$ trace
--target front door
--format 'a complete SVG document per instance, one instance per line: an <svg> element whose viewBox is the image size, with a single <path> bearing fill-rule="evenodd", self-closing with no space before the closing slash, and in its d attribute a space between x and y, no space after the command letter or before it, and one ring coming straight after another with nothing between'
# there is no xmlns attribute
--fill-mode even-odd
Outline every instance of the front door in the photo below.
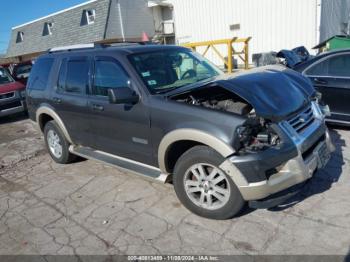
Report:
<svg viewBox="0 0 350 262"><path fill-rule="evenodd" d="M92 86L88 101L90 112L89 118L90 122L90 130L93 146L95 149L152 165L153 163L151 155L152 151L152 147L150 139L150 117L148 107L145 105L142 96L139 102L133 105L127 104L110 104L108 98L108 88L117 88L130 86L130 78L119 62L113 58L107 57L95 57L94 64L94 74Z"/></svg>
<svg viewBox="0 0 350 262"><path fill-rule="evenodd" d="M315 89L322 93L322 97L324 102L329 105L331 112L331 117L333 120L344 121L350 121L350 108L349 104L350 98L350 54L338 54L336 55L330 56L305 71L305 73L313 83Z"/></svg>

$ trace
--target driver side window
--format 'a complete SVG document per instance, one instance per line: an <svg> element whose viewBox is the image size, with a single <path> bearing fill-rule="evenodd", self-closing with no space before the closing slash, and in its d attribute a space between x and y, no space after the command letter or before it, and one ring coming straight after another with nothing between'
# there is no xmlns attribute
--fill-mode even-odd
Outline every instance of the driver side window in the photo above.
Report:
<svg viewBox="0 0 350 262"><path fill-rule="evenodd" d="M119 64L114 61L110 60L96 60L95 65L94 84L92 90L92 95L101 96L108 96L108 89L114 88L129 87L130 83L129 77L124 70Z"/></svg>

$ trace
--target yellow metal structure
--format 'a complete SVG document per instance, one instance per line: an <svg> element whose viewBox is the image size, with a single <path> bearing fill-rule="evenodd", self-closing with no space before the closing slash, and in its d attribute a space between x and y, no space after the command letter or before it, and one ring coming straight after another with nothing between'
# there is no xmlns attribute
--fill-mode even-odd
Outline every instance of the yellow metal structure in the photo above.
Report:
<svg viewBox="0 0 350 262"><path fill-rule="evenodd" d="M183 44L183 46L188 47L196 51L196 47L206 47L202 55L205 56L210 48L211 48L227 67L228 72L232 72L233 68L233 61L232 57L237 56L244 62L244 68L249 70L249 42L251 39L251 37L245 38L239 38L235 37L231 39L224 39L208 41L189 43ZM225 44L227 47L227 62L223 55L219 52L216 46ZM235 44L243 44L243 48L239 51L236 50Z"/></svg>

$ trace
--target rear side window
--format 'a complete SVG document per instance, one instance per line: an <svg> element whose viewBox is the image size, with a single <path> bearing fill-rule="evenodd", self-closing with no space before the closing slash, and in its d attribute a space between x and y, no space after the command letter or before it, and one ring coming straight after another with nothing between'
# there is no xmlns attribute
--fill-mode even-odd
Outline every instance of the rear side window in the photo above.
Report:
<svg viewBox="0 0 350 262"><path fill-rule="evenodd" d="M331 76L346 77L350 77L350 54L346 55L341 55L333 57L329 59L329 75Z"/></svg>
<svg viewBox="0 0 350 262"><path fill-rule="evenodd" d="M89 84L89 63L88 59L77 59L71 60L63 59L61 65L58 78L57 87L58 92L62 92L78 94L85 94Z"/></svg>
<svg viewBox="0 0 350 262"><path fill-rule="evenodd" d="M327 75L328 67L328 60L323 61L315 65L306 71L306 74L310 76L325 76Z"/></svg>
<svg viewBox="0 0 350 262"><path fill-rule="evenodd" d="M54 60L53 58L43 58L36 61L35 62L33 68L32 68L28 82L28 89L35 89L44 90L47 86L48 81L50 73Z"/></svg>
<svg viewBox="0 0 350 262"><path fill-rule="evenodd" d="M306 74L310 76L319 76L340 77L350 77L350 54L345 54L347 55L339 55L330 57L312 67L306 71Z"/></svg>

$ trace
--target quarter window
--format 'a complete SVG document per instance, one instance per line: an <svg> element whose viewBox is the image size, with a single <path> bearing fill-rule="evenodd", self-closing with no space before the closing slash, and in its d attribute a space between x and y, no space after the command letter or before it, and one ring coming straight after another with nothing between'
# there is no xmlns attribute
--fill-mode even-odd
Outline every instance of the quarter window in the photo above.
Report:
<svg viewBox="0 0 350 262"><path fill-rule="evenodd" d="M108 89L113 88L128 87L130 82L129 78L123 68L118 64L114 61L108 60L95 60L95 72L94 83L92 91L92 95L104 96L108 96Z"/></svg>
<svg viewBox="0 0 350 262"><path fill-rule="evenodd" d="M41 58L43 59L36 60L32 69L30 75L28 82L28 89L37 89L42 90L46 88L48 82L49 76L54 60L53 58Z"/></svg>

